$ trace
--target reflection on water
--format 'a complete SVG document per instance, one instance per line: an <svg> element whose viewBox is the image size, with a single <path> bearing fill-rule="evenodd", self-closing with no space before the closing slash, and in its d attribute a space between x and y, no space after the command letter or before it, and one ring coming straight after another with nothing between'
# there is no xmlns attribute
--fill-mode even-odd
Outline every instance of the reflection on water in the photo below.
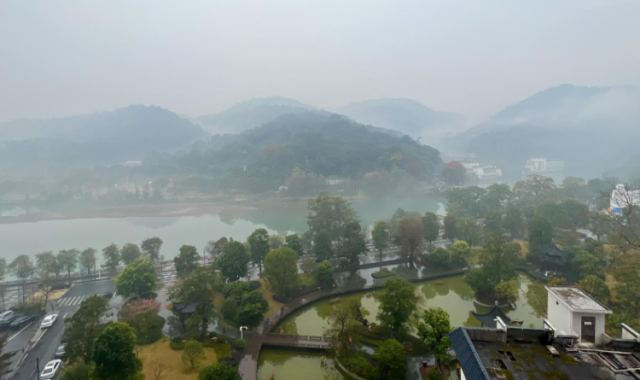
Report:
<svg viewBox="0 0 640 380"><path fill-rule="evenodd" d="M431 307L441 307L449 313L452 327L463 326L480 326L480 322L472 316L472 312L485 313L491 309L474 302L474 292L466 283L461 275L449 278L422 283L417 285L417 294L421 297L418 305L419 309L424 310ZM322 335L327 326L327 318L334 307L330 300L325 300L306 307L296 312L286 319L279 327L284 333L291 334L296 333L302 335ZM543 314L540 313L537 303L529 304L531 298L529 294L538 293L540 289L544 290L543 285L535 282L525 275L518 275L520 296L515 309L507 308L503 310L511 319L523 320L525 326L541 327ZM368 320L377 323L377 317L379 303L375 296L367 296L364 292L345 297L361 300L363 307L369 314ZM546 297L540 298L546 303Z"/></svg>
<svg viewBox="0 0 640 380"><path fill-rule="evenodd" d="M311 380L340 380L347 379L335 367L333 359L327 355L327 366L321 366L321 357L326 354L320 351L293 350L277 348L270 348L266 347L261 350L258 362L258 379L267 379L273 374L277 380L296 380L300 379Z"/></svg>

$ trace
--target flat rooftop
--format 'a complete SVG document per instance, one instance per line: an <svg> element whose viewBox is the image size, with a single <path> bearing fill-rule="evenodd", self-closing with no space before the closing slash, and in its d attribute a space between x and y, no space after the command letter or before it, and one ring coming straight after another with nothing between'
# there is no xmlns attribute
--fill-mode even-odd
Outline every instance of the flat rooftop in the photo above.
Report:
<svg viewBox="0 0 640 380"><path fill-rule="evenodd" d="M547 289L566 304L573 310L578 311L587 311L603 313L610 313L611 310L580 289L573 287L547 287Z"/></svg>

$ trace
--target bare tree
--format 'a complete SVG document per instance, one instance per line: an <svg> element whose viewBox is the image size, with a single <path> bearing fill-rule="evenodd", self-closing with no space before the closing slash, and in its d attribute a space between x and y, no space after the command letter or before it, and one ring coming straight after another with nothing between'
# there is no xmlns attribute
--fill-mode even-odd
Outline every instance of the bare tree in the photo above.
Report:
<svg viewBox="0 0 640 380"><path fill-rule="evenodd" d="M156 359L157 360L153 360L150 364L151 374L153 380L162 380L168 368L167 364L161 361Z"/></svg>
<svg viewBox="0 0 640 380"><path fill-rule="evenodd" d="M611 215L607 217L611 224L611 230L631 246L636 247L640 247L640 189L631 187L625 184L616 186L611 195L611 207L610 209Z"/></svg>

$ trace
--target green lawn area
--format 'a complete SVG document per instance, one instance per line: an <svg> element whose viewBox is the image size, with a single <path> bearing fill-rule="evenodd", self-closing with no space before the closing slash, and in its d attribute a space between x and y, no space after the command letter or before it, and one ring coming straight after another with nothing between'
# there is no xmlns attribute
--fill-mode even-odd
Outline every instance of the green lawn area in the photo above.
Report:
<svg viewBox="0 0 640 380"><path fill-rule="evenodd" d="M138 356L143 364L143 371L146 379L154 379L153 370L160 362L164 367L163 378L174 380L196 380L198 377L198 371L189 372L184 365L181 358L182 352L173 350L169 347L169 337L164 337L153 344L141 346L135 346L138 351ZM204 348L205 359L201 360L199 368L212 364L217 363L217 355L213 348Z"/></svg>

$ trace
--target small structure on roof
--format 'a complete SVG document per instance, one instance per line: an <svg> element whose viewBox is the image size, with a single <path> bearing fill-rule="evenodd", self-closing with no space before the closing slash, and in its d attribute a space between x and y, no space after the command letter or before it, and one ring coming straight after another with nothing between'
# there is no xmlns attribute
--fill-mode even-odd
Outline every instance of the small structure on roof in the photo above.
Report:
<svg viewBox="0 0 640 380"><path fill-rule="evenodd" d="M523 321L512 320L504 314L498 306L494 306L489 312L485 314L480 314L472 311L473 316L480 321L483 327L485 326L491 328L497 328L497 323L496 319L499 317L503 322L510 326L522 326Z"/></svg>
<svg viewBox="0 0 640 380"><path fill-rule="evenodd" d="M556 331L555 332L556 337L574 337L578 343L588 343L600 345L605 331L605 315L613 313L610 309L598 301L582 290L574 287L546 287L548 295L548 302L547 307L548 311L548 320Z"/></svg>
<svg viewBox="0 0 640 380"><path fill-rule="evenodd" d="M569 252L563 250L559 248L556 244L552 242L549 246L540 253L539 259L541 263L545 270L564 271L570 265L571 261Z"/></svg>

